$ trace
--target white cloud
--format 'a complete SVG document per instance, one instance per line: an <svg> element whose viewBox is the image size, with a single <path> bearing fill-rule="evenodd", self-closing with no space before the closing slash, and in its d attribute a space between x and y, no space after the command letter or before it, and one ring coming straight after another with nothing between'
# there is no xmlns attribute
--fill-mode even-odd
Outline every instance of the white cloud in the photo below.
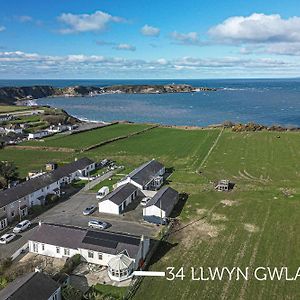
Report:
<svg viewBox="0 0 300 300"><path fill-rule="evenodd" d="M150 26L146 24L147 25L144 25L141 29L141 33L146 36L157 36L155 37L159 36L160 32L160 29L156 27Z"/></svg>
<svg viewBox="0 0 300 300"><path fill-rule="evenodd" d="M132 45L124 43L121 43L114 47L114 49L119 50L135 51L136 51L136 47Z"/></svg>
<svg viewBox="0 0 300 300"><path fill-rule="evenodd" d="M0 26L0 32L2 32L6 30L6 27L2 26Z"/></svg>
<svg viewBox="0 0 300 300"><path fill-rule="evenodd" d="M209 35L216 40L227 42L248 43L260 43L283 42L300 42L300 17L292 17L284 20L280 15L276 14L270 15L255 13L247 17L239 16L230 17L220 24L213 27L209 30Z"/></svg>
<svg viewBox="0 0 300 300"><path fill-rule="evenodd" d="M30 16L26 15L22 15L20 16L15 16L15 19L20 22L24 23L28 22L32 22L33 20L34 19Z"/></svg>
<svg viewBox="0 0 300 300"><path fill-rule="evenodd" d="M300 56L300 42L298 43L277 43L269 45L265 48L265 52L272 54L283 55L296 56Z"/></svg>
<svg viewBox="0 0 300 300"><path fill-rule="evenodd" d="M68 13L64 13L58 17L58 20L66 25L66 28L60 29L60 33L66 34L82 32L95 31L102 31L106 29L109 23L117 23L126 21L123 18L117 17L101 11L97 11L92 14L77 14L79 15Z"/></svg>
<svg viewBox="0 0 300 300"><path fill-rule="evenodd" d="M164 58L153 60L131 59L127 59L120 57L108 57L100 55L95 55L73 54L62 56L41 55L37 53L26 53L21 51L7 52L0 52L0 68L3 74L17 77L21 75L25 77L40 75L46 77L52 76L55 78L62 76L67 76L75 78L92 75L96 77L104 74L115 77L149 77L151 76L168 77L179 74L191 76L193 74L201 75L206 74L213 76L229 76L233 75L246 76L256 75L273 76L276 74L283 76L287 74L290 76L299 76L300 61L296 60L262 58L240 57L209 58L189 57L184 57L167 60Z"/></svg>
<svg viewBox="0 0 300 300"><path fill-rule="evenodd" d="M181 33L175 31L171 33L171 38L175 40L178 44L187 45L202 45L202 43L199 38L197 32Z"/></svg>

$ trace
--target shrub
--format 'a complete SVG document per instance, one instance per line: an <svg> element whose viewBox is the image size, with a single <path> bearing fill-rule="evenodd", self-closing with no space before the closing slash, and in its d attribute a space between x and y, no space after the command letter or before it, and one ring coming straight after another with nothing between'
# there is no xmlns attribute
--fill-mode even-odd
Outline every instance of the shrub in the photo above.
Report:
<svg viewBox="0 0 300 300"><path fill-rule="evenodd" d="M12 261L11 258L4 258L6 259L1 259L0 262L0 274L2 274L12 265Z"/></svg>
<svg viewBox="0 0 300 300"><path fill-rule="evenodd" d="M65 273L69 275L73 272L76 267L80 264L81 260L81 255L79 254L77 254L73 256L69 258L68 258L61 271L59 272L61 273Z"/></svg>
<svg viewBox="0 0 300 300"><path fill-rule="evenodd" d="M62 288L62 298L65 300L81 300L83 296L83 293L80 291L69 285L65 286L67 287Z"/></svg>
<svg viewBox="0 0 300 300"><path fill-rule="evenodd" d="M57 202L59 198L57 195L53 194L48 194L46 197L46 204L52 204Z"/></svg>

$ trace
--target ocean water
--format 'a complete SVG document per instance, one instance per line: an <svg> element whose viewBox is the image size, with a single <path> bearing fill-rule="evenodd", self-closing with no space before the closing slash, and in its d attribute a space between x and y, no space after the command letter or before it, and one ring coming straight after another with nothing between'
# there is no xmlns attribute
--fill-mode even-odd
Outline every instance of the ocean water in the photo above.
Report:
<svg viewBox="0 0 300 300"><path fill-rule="evenodd" d="M9 80L0 80L0 86L19 86L42 85L51 85L59 87L75 85L83 85L104 86L116 84L153 84L186 83L195 86L203 86L219 88L217 92L202 92L182 94L124 94L102 95L96 97L54 98L46 98L37 100L39 104L63 108L69 113L80 118L99 121L127 120L137 122L152 122L173 125L205 126L213 124L219 124L228 120L241 123L252 122L268 125L279 125L300 127L300 79L232 79L230 80L21 80L17 81Z"/></svg>

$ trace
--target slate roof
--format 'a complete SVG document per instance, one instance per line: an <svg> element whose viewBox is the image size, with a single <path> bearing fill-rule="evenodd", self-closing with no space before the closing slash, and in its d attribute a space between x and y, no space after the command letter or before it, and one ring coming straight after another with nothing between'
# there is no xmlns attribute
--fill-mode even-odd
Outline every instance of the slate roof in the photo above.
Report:
<svg viewBox="0 0 300 300"><path fill-rule="evenodd" d="M127 183L127 184L120 186L107 195L102 199L102 201L109 200L118 205L122 204L128 197L136 191L139 189L131 183Z"/></svg>
<svg viewBox="0 0 300 300"><path fill-rule="evenodd" d="M147 204L146 207L148 207L154 205L160 208L164 211L168 217L172 211L178 200L178 195L179 195L177 191L170 187L165 186L159 190L154 196Z"/></svg>
<svg viewBox="0 0 300 300"><path fill-rule="evenodd" d="M67 176L77 170L82 169L89 165L93 163L93 161L87 158L82 158L78 160L63 166L53 171L31 179L21 183L12 188L7 189L0 192L0 208L5 206L36 191L49 185L61 179L62 177Z"/></svg>
<svg viewBox="0 0 300 300"><path fill-rule="evenodd" d="M0 299L3 300L48 300L60 286L51 278L47 275L39 272L32 272L19 277L9 284L7 287L0 291Z"/></svg>
<svg viewBox="0 0 300 300"><path fill-rule="evenodd" d="M30 239L32 241L38 242L71 249L84 249L116 255L123 251L127 250L128 254L131 258L135 259L140 247L141 238L137 236L119 233L104 231L98 231L88 230L83 228L64 225L43 223L34 233Z"/></svg>
<svg viewBox="0 0 300 300"><path fill-rule="evenodd" d="M142 165L136 169L131 172L127 177L129 177L134 181L143 186L152 180L157 173L163 168L164 168L164 165L154 159Z"/></svg>

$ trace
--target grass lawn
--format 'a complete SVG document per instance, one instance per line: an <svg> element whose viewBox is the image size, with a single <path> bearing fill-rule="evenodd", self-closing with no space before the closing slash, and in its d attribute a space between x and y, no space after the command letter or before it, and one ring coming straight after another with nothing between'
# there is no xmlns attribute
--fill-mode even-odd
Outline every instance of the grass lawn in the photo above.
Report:
<svg viewBox="0 0 300 300"><path fill-rule="evenodd" d="M35 108L30 108L27 106L9 106L9 105L7 106L3 105L5 106L0 105L0 113L6 113L19 111L30 110Z"/></svg>
<svg viewBox="0 0 300 300"><path fill-rule="evenodd" d="M44 141L28 141L23 143L23 145L37 146L58 147L70 148L77 149L81 149L118 137L126 135L132 133L137 132L150 127L150 125L138 124L117 124L111 126L97 129L72 135L68 135L60 134L44 139Z"/></svg>
<svg viewBox="0 0 300 300"><path fill-rule="evenodd" d="M18 168L19 173L21 177L26 177L29 171L36 171L44 169L46 163L50 161L55 161L59 163L66 163L72 161L76 157L73 157L71 153L53 152L48 151L30 150L19 150L7 147L7 148L0 150L0 161L4 160L10 161L15 163Z"/></svg>
<svg viewBox="0 0 300 300"><path fill-rule="evenodd" d="M225 129L215 147L213 146L221 130L216 129L198 130L187 130L164 128L157 128L150 131L82 153L76 153L77 157L86 156L98 161L106 158L115 160L118 165L124 165L126 170L119 173L127 173L135 167L149 159L156 158L165 164L167 168L174 168L168 183L181 193L188 193L188 198L178 218L179 224L168 240L157 252L151 263L150 270L165 271L166 267L185 268L187 277L183 280L168 281L161 278L145 278L134 299L298 299L300 295L300 287L297 281L257 281L252 278L248 281L240 280L191 281L189 267L250 267L250 274L254 268L262 266L278 267L287 266L292 276L300 264L300 134L295 132L276 133L272 132L253 132L235 133ZM70 154L55 152L12 150L0 150L0 159L14 160L21 170L41 168L46 161L55 159L62 163L74 159L75 154ZM216 192L213 187L213 182L227 177L236 184L234 190L228 193ZM82 144L93 143L100 138L91 132L91 138L83 134ZM111 185L120 178L115 175L111 181L103 182L95 190L105 185ZM106 137L115 135L114 126L106 129ZM78 144L82 143L76 134ZM73 147L79 146L73 140ZM71 145L69 140L65 145Z"/></svg>
<svg viewBox="0 0 300 300"><path fill-rule="evenodd" d="M111 296L115 298L116 299L122 299L126 291L126 287L116 287L109 285L96 284L94 287L94 289L102 294L107 296Z"/></svg>
<svg viewBox="0 0 300 300"><path fill-rule="evenodd" d="M299 284L295 281L257 281L252 278L248 281L240 280L229 281L228 277L221 281L192 281L190 267L209 267L250 267L250 273L256 268L262 266L278 267L287 266L292 277L300 264L300 217L299 168L300 152L299 145L300 137L299 133L280 133L280 139L277 133L268 132L250 133L234 133L225 131L202 169L201 176L188 174L183 171L175 172L172 177L172 184L179 190L184 190L189 193L189 197L180 216L181 224L178 231L172 234L168 244L164 244L157 252L157 256L153 258L150 270L165 271L167 267L173 267L177 270L183 266L188 276L183 280L168 281L164 279L152 278L145 278L134 299L251 299L255 298L262 299L277 299L298 298L300 293ZM236 183L235 189L230 193L215 192L210 182L223 178L229 178Z"/></svg>

